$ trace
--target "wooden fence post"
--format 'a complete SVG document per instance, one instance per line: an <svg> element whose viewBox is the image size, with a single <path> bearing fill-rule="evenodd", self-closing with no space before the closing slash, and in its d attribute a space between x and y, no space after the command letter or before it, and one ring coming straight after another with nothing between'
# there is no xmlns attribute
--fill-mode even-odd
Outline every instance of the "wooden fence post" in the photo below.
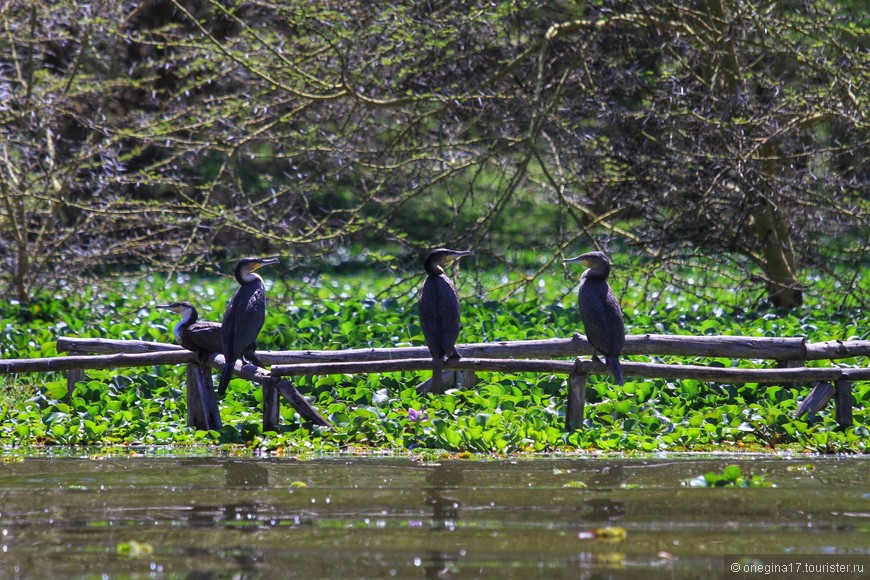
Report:
<svg viewBox="0 0 870 580"><path fill-rule="evenodd" d="M586 398L586 387L587 375L579 370L580 359L575 360L575 372L569 376L565 432L571 432L579 428L583 422Z"/></svg>
<svg viewBox="0 0 870 580"><path fill-rule="evenodd" d="M804 357L799 359L789 359L785 360L781 359L777 359L775 363L776 368L800 368L805 366L805 361ZM785 382L782 386L787 389L798 388L799 384L795 382Z"/></svg>
<svg viewBox="0 0 870 580"><path fill-rule="evenodd" d="M219 430L223 427L214 393L214 387L211 372L209 367L199 364L189 363L187 367L186 381L187 387L187 404L188 410L187 425L202 430Z"/></svg>
<svg viewBox="0 0 870 580"><path fill-rule="evenodd" d="M802 401L795 414L795 418L800 418L803 414L808 414L811 419L815 414L823 409L834 394L835 390L834 386L829 382L819 382Z"/></svg>
<svg viewBox="0 0 870 580"><path fill-rule="evenodd" d="M279 392L274 383L274 379L270 379L263 382L262 386L263 398L263 420L262 424L263 432L272 431L277 431L279 420L280 401L279 400Z"/></svg>
<svg viewBox="0 0 870 580"><path fill-rule="evenodd" d="M477 383L476 373L472 370L464 370L460 371L457 371L457 385L463 388L467 389L471 389L475 387Z"/></svg>
<svg viewBox="0 0 870 580"><path fill-rule="evenodd" d="M474 370L455 370L445 369L442 371L441 384L442 389L446 384L449 388L462 387L460 388L473 389L477 382L476 373ZM418 394L423 395L429 392L437 392L433 390L432 377L431 377L417 385L416 389Z"/></svg>
<svg viewBox="0 0 870 580"><path fill-rule="evenodd" d="M67 393L70 394L72 393L75 387L77 382L84 381L85 377L84 369L72 369L67 371Z"/></svg>
<svg viewBox="0 0 870 580"><path fill-rule="evenodd" d="M67 380L67 396L70 397L77 383L85 380L85 374L84 369L71 369L66 372ZM88 354L82 351L71 349L67 351L67 355L73 355Z"/></svg>
<svg viewBox="0 0 870 580"><path fill-rule="evenodd" d="M853 403L852 388L852 384L850 380L846 379L838 379L836 383L835 398L836 420L839 426L843 428L849 427L853 425L853 418L852 407Z"/></svg>

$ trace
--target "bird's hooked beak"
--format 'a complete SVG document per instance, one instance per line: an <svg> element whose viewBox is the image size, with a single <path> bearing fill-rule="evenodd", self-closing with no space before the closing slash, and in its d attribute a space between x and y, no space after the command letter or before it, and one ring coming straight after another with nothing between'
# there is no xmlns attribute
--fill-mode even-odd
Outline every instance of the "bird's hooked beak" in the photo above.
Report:
<svg viewBox="0 0 870 580"><path fill-rule="evenodd" d="M154 308L161 309L170 310L177 313L180 313L181 309L181 307L177 305L170 304L167 304L163 305L158 305L154 306Z"/></svg>
<svg viewBox="0 0 870 580"><path fill-rule="evenodd" d="M450 264L455 261L463 257L472 256L475 254L471 249L467 251L454 251L449 254L448 255L445 260L445 264Z"/></svg>
<svg viewBox="0 0 870 580"><path fill-rule="evenodd" d="M273 264L278 263L279 260L276 258L263 258L258 260L252 264L251 269L252 272L256 271L264 266Z"/></svg>
<svg viewBox="0 0 870 580"><path fill-rule="evenodd" d="M573 258L565 259L561 262L564 264L571 263L579 263L586 267L591 267L588 259L585 254Z"/></svg>
<svg viewBox="0 0 870 580"><path fill-rule="evenodd" d="M600 254L597 252L589 252L577 256L573 258L563 260L563 263L579 263L588 268L595 269L600 265Z"/></svg>

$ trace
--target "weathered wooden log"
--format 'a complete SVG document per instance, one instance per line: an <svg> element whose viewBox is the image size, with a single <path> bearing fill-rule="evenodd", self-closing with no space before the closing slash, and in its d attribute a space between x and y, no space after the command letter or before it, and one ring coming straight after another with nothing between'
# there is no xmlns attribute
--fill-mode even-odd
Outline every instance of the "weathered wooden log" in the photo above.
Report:
<svg viewBox="0 0 870 580"><path fill-rule="evenodd" d="M0 374L65 371L76 369L102 369L162 365L171 365L197 362L196 353L181 349L179 350L154 352L139 354L127 354L83 355L22 359L0 359Z"/></svg>
<svg viewBox="0 0 870 580"><path fill-rule="evenodd" d="M805 338L778 338L760 337L657 335L627 335L624 355L662 355L790 360L802 360L805 355ZM456 348L463 357L484 359L513 358L572 357L592 354L593 349L584 336L577 334L570 338L459 344ZM271 365L327 361L344 362L423 358L429 353L426 347L403 347L399 348L378 348L350 349L331 351L257 351L264 363ZM865 354L870 355L870 343Z"/></svg>
<svg viewBox="0 0 870 580"><path fill-rule="evenodd" d="M582 425L585 412L586 392L587 375L580 372L571 373L568 383L568 394L567 398L565 432L571 432L576 430Z"/></svg>
<svg viewBox="0 0 870 580"><path fill-rule="evenodd" d="M123 340L96 338L85 338L59 337L56 343L56 351L74 354L113 354L122 353L141 354L153 352L172 351L186 351L180 346L168 343L136 340Z"/></svg>
<svg viewBox="0 0 870 580"><path fill-rule="evenodd" d="M318 425L330 428L333 426L317 412L299 392L290 381L283 379L273 381L273 386L291 405L302 417Z"/></svg>
<svg viewBox="0 0 870 580"><path fill-rule="evenodd" d="M795 413L795 417L799 418L805 414L807 414L811 417L824 408L827 404L833 395L835 390L834 386L829 382L825 381L817 384L803 400Z"/></svg>
<svg viewBox="0 0 870 580"><path fill-rule="evenodd" d="M187 364L187 403L188 409L187 424L191 427L204 430L221 430L222 424L218 407L214 394L214 388L212 376L209 367L198 364Z"/></svg>
<svg viewBox="0 0 870 580"><path fill-rule="evenodd" d="M845 378L841 378L836 381L835 398L836 421L841 428L851 427L853 422L852 404L853 406L852 386L851 381Z"/></svg>
<svg viewBox="0 0 870 580"><path fill-rule="evenodd" d="M762 359L777 359L780 369L750 369L707 367L690 365L665 365L623 362L625 374L648 378L693 379L716 382L755 382L763 384L805 381L841 381L845 386L837 391L837 423L851 425L851 381L870 379L870 368L803 368L803 361L870 356L870 341L831 341L807 344L803 338L658 335L647 334L627 336L625 354L666 355ZM456 346L465 358L447 363L444 370L468 372L473 378L475 371L528 372L547 372L557 374L611 374L609 368L591 361L516 360L547 356L574 356L592 353L586 338L578 334L569 339L554 339L468 344ZM328 351L258 351L265 364L272 364L274 375L330 374L427 370L432 365L426 347L374 348ZM0 361L0 372L37 372L41 371L176 363L174 355L189 356L176 345L138 341L118 341L106 339L59 339L58 351L122 353L138 352L162 356L137 359L136 355L120 354L97 361L87 357L65 357L61 359L31 359L24 361ZM299 410L311 407L291 384L281 385L279 380L275 387L302 415L319 424L323 424ZM824 406L827 389L822 388L808 396L797 413L815 412ZM277 414L271 408L267 417L264 402L264 427L277 425ZM578 392L569 388L569 405Z"/></svg>
<svg viewBox="0 0 870 580"><path fill-rule="evenodd" d="M290 381L282 379L276 380L274 375L264 369L251 364L243 364L242 361L237 361L234 367L235 376L263 385L268 383L282 395L303 418L321 426L331 427L330 423L318 413L297 390ZM211 353L208 358L208 365L221 370L226 363L223 354ZM277 408L271 408L267 419L272 420L277 424ZM267 393L264 391L264 426L267 420L266 409ZM270 404L274 405L275 394L267 394L271 399ZM270 424L270 430L275 430L276 425Z"/></svg>
<svg viewBox="0 0 870 580"><path fill-rule="evenodd" d="M412 359L382 360L351 362L324 362L283 365L275 365L270 368L275 376L291 376L337 374L384 373L385 372L420 371L430 370L432 358L414 358ZM513 372L547 372L567 374L564 369L573 367L573 361L534 360L491 359L463 359L451 359L445 362L445 367L454 370L478 370Z"/></svg>
<svg viewBox="0 0 870 580"><path fill-rule="evenodd" d="M647 334L627 336L624 354L663 355L698 357L713 357L786 360L793 359L803 359L805 352L805 339L801 337L760 337L738 336L696 336Z"/></svg>
<svg viewBox="0 0 870 580"><path fill-rule="evenodd" d="M734 383L781 383L785 381L799 381L803 382L847 378L854 380L870 380L870 368L841 368L835 367L778 369L774 368L758 369L711 367L704 366L622 362L622 370L626 376L650 378L693 379L713 382ZM432 359L422 359L386 360L359 362L322 362L271 366L271 373L276 376L376 373L428 370ZM549 360L475 359L464 358L445 361L445 369L482 371L547 373L571 375L575 370L575 361ZM585 374L611 375L612 371L607 365L589 360L580 360L579 371Z"/></svg>
<svg viewBox="0 0 870 580"><path fill-rule="evenodd" d="M695 379L716 382L748 382L771 383L787 381L835 381L841 378L856 380L870 380L870 368L835 368L752 369L642 363L626 362L622 364L625 375L650 378ZM165 364L180 364L198 361L195 354L185 350L130 355L126 354L0 360L0 373L42 372L94 368L98 369ZM410 371L427 370L431 365L431 358L421 359L385 360L365 362L327 362L272 366L275 376ZM464 357L445 362L445 369L461 370L515 372L546 372L558 374L572 374L574 361L491 359L476 359ZM605 365L585 360L583 370L588 374L611 374ZM223 364L223 356L212 354L209 361L212 367L218 359ZM253 375L248 379L259 382L269 375L263 370L264 376Z"/></svg>
<svg viewBox="0 0 870 580"><path fill-rule="evenodd" d="M657 335L648 334L627 336L624 354L661 355L789 360L830 360L870 355L870 341L829 341L809 344L802 338L715 336ZM592 349L582 334L569 338L461 344L456 347L463 356L470 358L549 358L591 355ZM401 347L397 348L366 348L323 351L313 350L257 351L264 364L287 364L313 362L343 362L424 358L429 355L427 347ZM178 345L157 342L65 337L57 340L58 352L83 353L87 352L111 354L118 353L182 350Z"/></svg>
<svg viewBox="0 0 870 580"><path fill-rule="evenodd" d="M805 360L833 360L847 358L870 356L870 340L838 341L828 341L816 343L807 343L806 347L807 349Z"/></svg>
<svg viewBox="0 0 870 580"><path fill-rule="evenodd" d="M458 370L459 371L447 370L441 374L441 393L447 388L456 388L473 389L477 382L476 372L472 371ZM432 379L431 377L417 385L416 389L418 394L424 394L432 391Z"/></svg>
<svg viewBox="0 0 870 580"><path fill-rule="evenodd" d="M263 420L262 424L264 432L277 431L279 420L279 412L280 408L279 395L279 391L275 388L273 379L263 383Z"/></svg>
<svg viewBox="0 0 870 580"><path fill-rule="evenodd" d="M0 374L35 372L67 371L75 369L101 369L194 363L200 363L198 355L185 349L174 349L138 354L117 354L68 356L26 359L0 359ZM279 391L302 417L322 426L331 426L298 392L292 384L284 380ZM235 368L236 375L261 385L272 378L269 372L253 365L243 365L237 361ZM212 368L222 369L225 363L223 355L214 353L209 356L207 363Z"/></svg>
<svg viewBox="0 0 870 580"><path fill-rule="evenodd" d="M84 381L85 377L84 370L82 369L73 369L67 372L67 388L68 392L72 392L78 382Z"/></svg>

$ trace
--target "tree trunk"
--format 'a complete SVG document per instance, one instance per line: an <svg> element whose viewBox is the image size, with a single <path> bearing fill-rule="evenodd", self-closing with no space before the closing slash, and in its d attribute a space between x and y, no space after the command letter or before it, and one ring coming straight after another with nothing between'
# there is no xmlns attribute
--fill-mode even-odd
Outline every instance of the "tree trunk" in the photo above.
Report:
<svg viewBox="0 0 870 580"><path fill-rule="evenodd" d="M757 208L750 217L750 225L759 241L763 261L760 265L766 274L768 298L775 307L792 308L802 305L802 294L797 277L791 236L781 211L769 200L777 198L771 186L781 169L775 140L772 136L759 149L755 162L761 164L761 172L765 177L757 181L755 191L746 193ZM705 78L713 90L719 89L739 99L741 91L746 90L746 81L734 42L733 36L729 31L730 23L726 8L722 0L699 0L699 9L708 16L706 37L715 58L704 71Z"/></svg>
<svg viewBox="0 0 870 580"><path fill-rule="evenodd" d="M775 307L792 308L802 305L802 294L797 277L791 238L780 212L768 200L762 200L761 204L752 216L751 225L760 242L764 258L763 267L768 280L767 286L768 298Z"/></svg>

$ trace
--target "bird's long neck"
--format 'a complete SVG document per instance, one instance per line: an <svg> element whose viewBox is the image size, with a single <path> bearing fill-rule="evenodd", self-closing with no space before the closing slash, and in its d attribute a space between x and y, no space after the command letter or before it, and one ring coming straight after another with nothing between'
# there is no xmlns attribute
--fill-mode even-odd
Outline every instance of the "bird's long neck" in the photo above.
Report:
<svg viewBox="0 0 870 580"><path fill-rule="evenodd" d="M181 342L181 334L184 329L196 322L198 315L196 309L184 309L182 313L182 317L180 321L174 328L174 335L177 341Z"/></svg>
<svg viewBox="0 0 870 580"><path fill-rule="evenodd" d="M254 272L241 272L237 277L237 281L242 285L243 285L259 281L262 285L263 279L259 275Z"/></svg>
<svg viewBox="0 0 870 580"><path fill-rule="evenodd" d="M187 325L192 324L197 321L198 317L197 310L193 308L185 308L182 312L182 317L179 325Z"/></svg>
<svg viewBox="0 0 870 580"><path fill-rule="evenodd" d="M587 270L584 274L584 276L591 279L600 280L607 280L609 276L610 272L610 268L609 264L605 264L598 268L591 268Z"/></svg>
<svg viewBox="0 0 870 580"><path fill-rule="evenodd" d="M425 270L429 276L438 277L446 272L441 266L441 265L435 262L431 262L427 261L424 265Z"/></svg>

